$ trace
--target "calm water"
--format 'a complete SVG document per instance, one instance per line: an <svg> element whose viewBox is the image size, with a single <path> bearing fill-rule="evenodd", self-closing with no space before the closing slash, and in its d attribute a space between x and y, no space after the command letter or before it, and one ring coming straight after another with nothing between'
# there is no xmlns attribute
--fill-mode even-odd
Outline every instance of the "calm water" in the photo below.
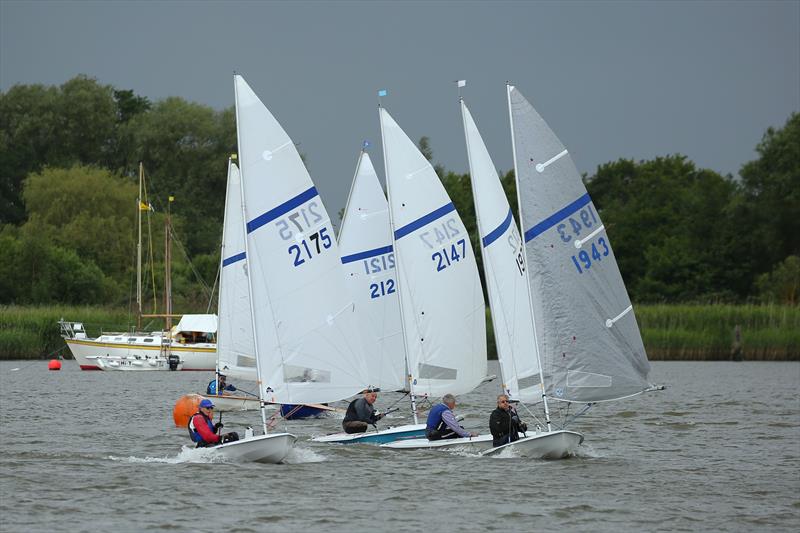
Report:
<svg viewBox="0 0 800 533"><path fill-rule="evenodd" d="M580 456L565 461L533 461L513 457L485 458L441 452L391 452L367 446L334 446L308 443L305 437L338 431L339 418L289 422L286 427L301 438L287 465L210 463L189 447L186 430L173 427L172 408L182 394L201 390L212 376L194 372L111 373L79 371L74 361L65 361L61 372L47 372L47 362L0 362L0 523L1 531L406 531L541 531L800 531L800 363L655 363L651 380L668 385L668 390L596 407L571 427L587 435ZM457 407L466 428L485 433L498 383L483 384ZM257 413L224 414L225 430L241 430L246 423L259 423ZM388 407L398 396L382 394L378 407Z"/></svg>

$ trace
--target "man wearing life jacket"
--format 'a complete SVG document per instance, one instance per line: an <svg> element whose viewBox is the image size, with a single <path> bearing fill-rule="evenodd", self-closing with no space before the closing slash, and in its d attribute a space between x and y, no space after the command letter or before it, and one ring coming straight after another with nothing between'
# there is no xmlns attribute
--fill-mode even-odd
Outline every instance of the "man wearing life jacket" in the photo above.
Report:
<svg viewBox="0 0 800 533"><path fill-rule="evenodd" d="M230 391L232 392L237 390L236 386L226 384L226 375L219 373L217 377L208 384L207 389L207 395L218 395L217 391L220 391L220 395L224 393L224 391Z"/></svg>
<svg viewBox="0 0 800 533"><path fill-rule="evenodd" d="M434 406L430 411L427 419L426 430L426 435L429 440L436 440L479 436L475 433L469 432L459 425L453 412L456 402L455 397L449 393L442 396L442 402Z"/></svg>
<svg viewBox="0 0 800 533"><path fill-rule="evenodd" d="M197 445L196 447L210 447L218 445L225 442L232 442L238 440L238 434L234 432L227 433L219 436L218 432L223 426L222 422L213 423L213 413L214 405L212 401L208 399L204 399L200 402L198 413L192 416L188 425L188 429L190 437Z"/></svg>
<svg viewBox="0 0 800 533"><path fill-rule="evenodd" d="M345 432L349 434L360 433L364 433L368 429L368 425L373 425L385 415L376 412L373 405L377 398L377 393L378 389L368 388L364 393L363 398L357 398L349 403L342 425Z"/></svg>

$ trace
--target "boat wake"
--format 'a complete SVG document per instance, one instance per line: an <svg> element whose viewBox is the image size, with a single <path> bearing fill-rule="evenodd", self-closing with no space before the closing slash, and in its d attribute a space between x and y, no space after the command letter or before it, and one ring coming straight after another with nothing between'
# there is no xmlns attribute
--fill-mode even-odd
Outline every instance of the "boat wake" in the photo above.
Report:
<svg viewBox="0 0 800 533"><path fill-rule="evenodd" d="M214 448L192 448L184 445L177 456L157 457L137 457L133 456L125 457L109 456L110 460L115 461L136 464L156 463L171 464L194 463L225 463L225 458L216 453Z"/></svg>
<svg viewBox="0 0 800 533"><path fill-rule="evenodd" d="M293 447L283 462L287 464L292 464L315 463L327 461L327 457L308 448L303 448Z"/></svg>

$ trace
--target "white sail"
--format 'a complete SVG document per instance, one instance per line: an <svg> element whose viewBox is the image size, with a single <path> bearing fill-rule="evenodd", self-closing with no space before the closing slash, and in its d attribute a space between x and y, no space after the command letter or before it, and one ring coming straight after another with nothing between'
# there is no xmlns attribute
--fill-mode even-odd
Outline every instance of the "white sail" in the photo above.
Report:
<svg viewBox="0 0 800 533"><path fill-rule="evenodd" d="M389 201L392 220L395 256L397 264L401 309L412 392L416 395L439 396L446 393L463 394L478 386L486 374L485 304L469 236L452 202L431 165L386 111L381 107L380 114Z"/></svg>
<svg viewBox="0 0 800 533"><path fill-rule="evenodd" d="M508 86L508 98L520 209L535 323L547 396L563 401L590 402L614 399L636 394L649 387L647 376L650 369L631 304L600 217L567 150L534 109L515 87Z"/></svg>
<svg viewBox="0 0 800 533"><path fill-rule="evenodd" d="M355 394L369 384L353 304L344 282L338 248L330 219L293 142L241 76L235 75L237 125L247 237L247 253L260 393L264 400L279 403L319 403L339 400Z"/></svg>
<svg viewBox="0 0 800 533"><path fill-rule="evenodd" d="M255 348L253 337L245 247L245 231L239 168L229 160L226 200L223 225L223 241L221 257L221 269L219 289L217 354L218 358L217 368L220 372L233 377L256 380Z"/></svg>
<svg viewBox="0 0 800 533"><path fill-rule="evenodd" d="M397 283L388 204L369 155L362 151L358 163L347 205L343 217L339 238L339 247L346 280L360 318L370 384L385 390L401 390L407 387L406 378L405 350L397 291Z"/></svg>
<svg viewBox="0 0 800 533"><path fill-rule="evenodd" d="M542 387L532 319L522 242L507 199L495 167L471 114L462 99L461 105L468 155L473 195L483 256L483 265L492 314L492 318L505 392L512 398L530 403L542 401Z"/></svg>

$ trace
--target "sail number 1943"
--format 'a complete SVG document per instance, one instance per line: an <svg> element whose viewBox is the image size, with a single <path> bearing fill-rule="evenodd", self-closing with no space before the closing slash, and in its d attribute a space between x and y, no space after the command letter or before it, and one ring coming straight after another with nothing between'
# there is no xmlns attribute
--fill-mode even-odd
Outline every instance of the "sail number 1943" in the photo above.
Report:
<svg viewBox="0 0 800 533"><path fill-rule="evenodd" d="M610 252L609 248L604 237L599 237L596 242L592 242L590 250L582 250L576 255L571 256L572 261L578 272L580 274L591 268L593 262L598 262L602 260L602 258L608 256Z"/></svg>

